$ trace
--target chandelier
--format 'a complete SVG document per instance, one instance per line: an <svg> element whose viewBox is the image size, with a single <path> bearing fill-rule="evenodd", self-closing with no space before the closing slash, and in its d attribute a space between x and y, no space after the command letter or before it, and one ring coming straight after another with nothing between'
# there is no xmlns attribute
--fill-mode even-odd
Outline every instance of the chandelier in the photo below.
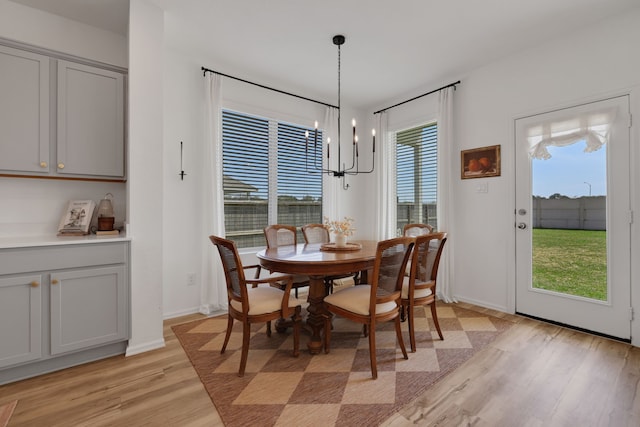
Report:
<svg viewBox="0 0 640 427"><path fill-rule="evenodd" d="M318 122L316 121L314 125L315 129L314 131L313 142L310 148L309 137L309 131L305 131L305 162L307 173L325 173L330 176L339 177L343 179L343 187L345 190L350 186L345 181L345 175L356 175L360 173L370 173L374 171L375 157L375 129L372 130L372 165L370 170L359 170L359 156L358 137L356 133L356 121L352 118L352 158L351 165L347 168L347 164L342 162L341 155L341 88L340 84L341 60L341 46L345 41L344 35L335 35L332 40L334 45L338 46L338 95L337 142L336 152L337 162L337 169L331 169L331 140L327 137L327 155L326 168L323 166L322 161L318 165L318 157L322 158L323 155L318 156L318 151L322 154L322 140L318 145ZM313 158L312 165L310 165L309 156L310 151Z"/></svg>

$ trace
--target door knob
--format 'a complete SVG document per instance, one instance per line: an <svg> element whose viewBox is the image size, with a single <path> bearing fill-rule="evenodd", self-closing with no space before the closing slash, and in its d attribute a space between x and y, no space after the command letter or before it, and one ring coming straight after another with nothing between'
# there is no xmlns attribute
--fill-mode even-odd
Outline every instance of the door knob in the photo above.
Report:
<svg viewBox="0 0 640 427"><path fill-rule="evenodd" d="M520 222L517 226L518 228L523 230L527 228L527 226L524 222Z"/></svg>

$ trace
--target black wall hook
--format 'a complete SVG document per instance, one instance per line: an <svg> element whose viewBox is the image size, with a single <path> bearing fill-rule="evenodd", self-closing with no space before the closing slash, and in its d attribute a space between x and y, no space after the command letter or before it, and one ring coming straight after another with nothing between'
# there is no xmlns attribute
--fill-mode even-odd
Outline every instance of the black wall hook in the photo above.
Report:
<svg viewBox="0 0 640 427"><path fill-rule="evenodd" d="M184 176L187 175L183 169L183 143L181 140L180 145L181 164L181 171L179 174L181 178L181 180L184 180Z"/></svg>

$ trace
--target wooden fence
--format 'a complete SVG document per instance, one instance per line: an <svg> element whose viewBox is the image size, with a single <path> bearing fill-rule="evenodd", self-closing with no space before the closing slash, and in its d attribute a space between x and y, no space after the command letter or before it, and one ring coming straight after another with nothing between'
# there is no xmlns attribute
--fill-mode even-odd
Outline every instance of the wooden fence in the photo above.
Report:
<svg viewBox="0 0 640 427"><path fill-rule="evenodd" d="M572 229L596 230L606 230L606 196L594 196L590 197L553 199L533 198L532 202L532 228L539 228Z"/></svg>

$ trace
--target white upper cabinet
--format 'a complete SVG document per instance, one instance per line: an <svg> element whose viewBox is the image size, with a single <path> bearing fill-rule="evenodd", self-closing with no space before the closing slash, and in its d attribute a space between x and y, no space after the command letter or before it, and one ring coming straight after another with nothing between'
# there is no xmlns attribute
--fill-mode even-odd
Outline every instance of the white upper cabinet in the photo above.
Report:
<svg viewBox="0 0 640 427"><path fill-rule="evenodd" d="M49 164L50 131L49 120L49 57L8 47L0 46L0 170L10 172L48 173L50 169Z"/></svg>
<svg viewBox="0 0 640 427"><path fill-rule="evenodd" d="M124 178L124 78L122 74L102 69L60 60L58 64L57 123L57 173L67 175L85 175L103 177L115 177Z"/></svg>

